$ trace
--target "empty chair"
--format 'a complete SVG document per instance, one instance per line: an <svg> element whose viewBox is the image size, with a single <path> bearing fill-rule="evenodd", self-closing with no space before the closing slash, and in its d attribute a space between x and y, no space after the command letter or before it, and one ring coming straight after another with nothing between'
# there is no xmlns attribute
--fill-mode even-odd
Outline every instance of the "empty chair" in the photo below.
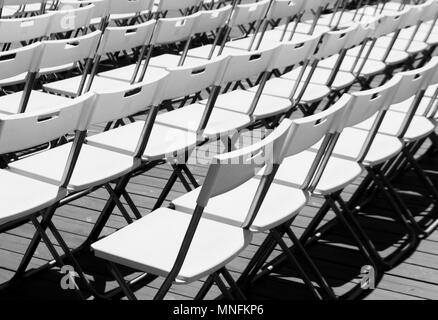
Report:
<svg viewBox="0 0 438 320"><path fill-rule="evenodd" d="M92 66L90 63L90 69L86 78L83 76L70 77L63 80L48 83L43 86L44 90L51 93L60 94L65 96L74 97L90 90L103 90L113 88L119 88L134 83L137 77L143 57L148 49L151 37L155 27L155 20L150 21L132 26L114 27L108 27L103 35L98 47ZM138 55L136 68L134 68L133 73L128 81L112 79L107 77L102 77L97 73L99 69L101 60L108 54L112 54L131 49L138 49ZM149 68L149 71L155 71L153 75L158 77L166 72L166 70Z"/></svg>
<svg viewBox="0 0 438 320"><path fill-rule="evenodd" d="M135 299L135 295L126 281L120 274L117 265L128 266L140 271L157 275L166 278L154 298L163 299L173 283L187 284L211 275L225 274L228 282L233 288L234 296L242 300L243 296L225 268L250 242L252 237L249 230L263 200L264 194L259 194L250 200L245 221L240 227L203 218L203 212L210 199L232 190L254 177L258 169L265 165L272 166L271 159L279 158L275 153L281 152L282 146L290 128L290 121L286 120L278 129L263 141L252 146L231 153L214 157L201 192L197 200L197 206L192 216L182 212L161 208L128 226L97 242L92 245L95 255L110 262L111 269L126 296L131 299ZM270 187L268 174L260 184L263 189ZM234 297L226 289L222 291L228 297Z"/></svg>
<svg viewBox="0 0 438 320"><path fill-rule="evenodd" d="M96 51L101 32L97 31L77 38L61 40L53 40L43 41L39 55L35 60L31 71L27 74L25 87L23 91L14 93L0 97L1 103L0 112L7 113L21 113L26 111L34 111L63 103L65 98L35 90L33 90L35 82L41 73L45 73L71 69L75 63L84 59L92 59Z"/></svg>

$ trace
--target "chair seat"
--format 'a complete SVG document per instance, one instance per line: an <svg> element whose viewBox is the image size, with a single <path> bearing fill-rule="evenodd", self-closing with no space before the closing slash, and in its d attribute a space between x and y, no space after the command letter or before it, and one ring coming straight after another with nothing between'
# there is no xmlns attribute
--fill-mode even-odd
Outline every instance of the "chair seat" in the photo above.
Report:
<svg viewBox="0 0 438 320"><path fill-rule="evenodd" d="M31 94L26 108L26 112L35 112L47 109L55 108L65 104L71 100L67 98L39 91L33 90ZM19 112L19 107L23 92L17 92L11 94L5 95L0 97L0 113L9 114L15 114Z"/></svg>
<svg viewBox="0 0 438 320"><path fill-rule="evenodd" d="M82 77L83 76L75 76L77 77L67 78L62 80L49 83L43 85L43 89L48 92L74 98L77 97L78 90ZM91 91L114 90L122 90L125 86L125 88L129 87L129 82L102 77L97 75L93 80Z"/></svg>
<svg viewBox="0 0 438 320"><path fill-rule="evenodd" d="M168 54L164 54L157 56L150 59L149 66L162 68L177 67L181 58L181 56L180 55ZM205 64L205 59L197 58L189 56L187 56L185 60L183 65L186 66L194 66L201 65Z"/></svg>
<svg viewBox="0 0 438 320"><path fill-rule="evenodd" d="M425 117L421 116L414 116L410 125L404 137L405 140L410 142L419 140L427 136L435 130L435 126L430 120ZM405 113L394 111L388 111L379 129L379 132L390 135L397 136L404 121L406 117ZM374 116L369 119L355 126L357 128L361 129L370 130L375 120L376 116Z"/></svg>
<svg viewBox="0 0 438 320"><path fill-rule="evenodd" d="M341 157L332 156L328 162L327 166L314 192L315 194L326 195L343 189L361 175L363 169L357 162L340 158ZM317 153L312 151L305 151L285 159L276 175L274 182L280 184L297 188L302 187Z"/></svg>
<svg viewBox="0 0 438 320"><path fill-rule="evenodd" d="M219 108L241 113L246 115L250 110L251 104L255 96L255 92L240 90L236 90L220 95L217 100L215 106ZM289 99L262 94L255 110L253 114L254 119L257 120L267 118L273 116L282 114L288 111L293 106ZM202 103L208 102L205 100L200 102Z"/></svg>
<svg viewBox="0 0 438 320"><path fill-rule="evenodd" d="M216 138L223 135L228 135L230 131L238 130L248 126L252 121L248 115L214 107L209 119L207 126L204 131L204 135L209 138ZM180 129L186 132L196 133L201 121L205 108L205 104L197 103L182 108L161 114L157 117L156 122L162 125Z"/></svg>
<svg viewBox="0 0 438 320"><path fill-rule="evenodd" d="M330 87L334 90L341 90L350 86L355 82L356 78L351 72L347 72L340 70L337 74L333 83ZM321 68L317 67L311 79L311 83L323 85L327 85L332 71L326 68ZM281 76L281 78L289 79L294 80L298 79L300 73L303 67L299 67ZM303 80L305 80L309 74L311 69L309 66L304 74Z"/></svg>
<svg viewBox="0 0 438 320"><path fill-rule="evenodd" d="M99 73L99 77L103 77L118 80L130 82L134 73L136 64L132 64L127 66L106 71ZM168 72L165 69L151 66L148 66L144 79L155 79L160 78ZM142 70L143 62L140 68L139 75Z"/></svg>
<svg viewBox="0 0 438 320"><path fill-rule="evenodd" d="M309 195L300 189L273 183L270 188L265 198L258 214L251 227L251 230L257 232L263 232L271 229L293 218L307 204ZM204 211L203 216L205 218L233 225L239 228L243 224L249 211L251 203L254 197L260 182L259 178L254 178L233 190L210 199L208 204ZM201 188L198 188L172 201L176 210L191 214L196 206L196 201Z"/></svg>
<svg viewBox="0 0 438 320"><path fill-rule="evenodd" d="M375 137L369 151L368 152L364 161L364 164L371 166L375 166L385 162L390 159L399 154L403 147L402 142L394 136L378 133ZM370 131L354 128L345 128L339 138L334 149L334 154L340 157L344 157L350 160L358 160L363 146L366 142L369 132Z"/></svg>
<svg viewBox="0 0 438 320"><path fill-rule="evenodd" d="M175 153L182 154L186 151L194 148L197 144L197 135L193 132L156 123L153 127L143 159L151 161L163 159L170 157ZM92 136L87 139L88 144L132 156L136 150L137 144L144 126L144 121L136 121L136 122Z"/></svg>
<svg viewBox="0 0 438 320"><path fill-rule="evenodd" d="M203 46L191 49L188 52L188 57L207 59L212 49L213 45L205 45ZM229 47L224 47L223 52L222 50L222 55L229 54L240 54L244 53L242 49L235 48ZM218 56L220 51L220 45L216 46L214 51L212 57Z"/></svg>
<svg viewBox="0 0 438 320"><path fill-rule="evenodd" d="M379 47L376 45L373 49L369 57L369 59L385 62L384 63L387 65L396 65L401 63L405 61L409 58L409 54L407 52L403 51L397 50L393 48L385 61L383 61L384 56L386 52L386 48ZM356 47L348 51L347 55L351 56L354 58L359 54L360 48ZM366 50L370 47L367 46L365 50Z"/></svg>
<svg viewBox="0 0 438 320"><path fill-rule="evenodd" d="M137 166L133 158L122 154L99 148L88 145L83 145L68 188L69 190L76 191L84 190L94 186L98 186L104 183L111 181L132 171ZM71 150L71 143L66 144L15 162L11 163L9 167L11 171L40 180L59 185L63 175L65 166Z"/></svg>
<svg viewBox="0 0 438 320"><path fill-rule="evenodd" d="M426 50L428 48L428 44L424 42L416 41L412 41L412 42L409 46L409 48L407 48L409 43L409 39L398 38L396 42L394 43L393 50L405 51L409 54L411 55L419 53ZM388 36L386 36L379 38L380 39L376 42L376 46L382 48L387 48L390 44L392 37Z"/></svg>
<svg viewBox="0 0 438 320"><path fill-rule="evenodd" d="M311 29L312 22L313 21L309 20L307 21L298 23L297 27L296 28L296 33L307 34L309 33ZM317 24L312 35L321 34L325 33L331 30L330 29L330 28L324 25L319 25ZM287 30L288 32L292 32L294 28L295 23L293 22L294 23L290 23ZM283 31L285 27L284 25L280 25L275 28L275 30L277 30L283 32Z"/></svg>
<svg viewBox="0 0 438 320"><path fill-rule="evenodd" d="M0 170L0 178L2 182L0 185L0 192L2 195L2 200L0 203L0 226L13 221L22 219L26 217L50 206L65 196L65 194L59 192L59 188L57 185L51 184L20 175L7 170Z"/></svg>
<svg viewBox="0 0 438 320"><path fill-rule="evenodd" d="M369 77L381 73L385 70L386 66L382 61L368 59L363 67L361 71L360 76L365 77ZM355 67L354 71L357 73L364 61L361 57L357 63L355 57L350 56L346 55L342 63L340 70L343 71L350 72L354 65L356 63L356 67ZM332 70L339 56L340 55L335 55L327 58L319 62L318 68L324 68Z"/></svg>
<svg viewBox="0 0 438 320"><path fill-rule="evenodd" d="M282 78L275 78L268 81L265 86L263 93L266 95L271 95L282 98L289 99L289 98L296 82L291 80ZM315 102L320 101L330 94L330 90L327 86L319 84L310 83L306 89L304 94L299 103L310 104ZM296 100L300 91L304 87L304 82L301 82L294 97ZM249 89L249 91L256 92L259 86L254 87Z"/></svg>
<svg viewBox="0 0 438 320"><path fill-rule="evenodd" d="M394 111L405 113L407 113L409 110L414 99L413 97L409 99L398 104L395 104L390 107L391 110ZM429 114L425 115L425 111L426 113L428 107L431 100L431 99L432 98L424 96L416 112L417 115L421 116L429 116ZM438 117L438 115L435 116Z"/></svg>
<svg viewBox="0 0 438 320"><path fill-rule="evenodd" d="M92 248L96 256L143 272L166 277L173 267L191 218L190 215L165 208L161 208L93 244ZM198 280L220 269L237 256L251 241L251 232L229 225L202 218L199 223L189 250L182 267L178 275L177 280L188 283Z"/></svg>

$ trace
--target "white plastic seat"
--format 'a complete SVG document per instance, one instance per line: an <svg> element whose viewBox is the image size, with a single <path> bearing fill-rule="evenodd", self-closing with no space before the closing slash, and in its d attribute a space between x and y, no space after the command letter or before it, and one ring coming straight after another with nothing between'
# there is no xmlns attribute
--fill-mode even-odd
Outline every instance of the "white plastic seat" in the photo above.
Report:
<svg viewBox="0 0 438 320"><path fill-rule="evenodd" d="M430 120L425 117L419 116L414 116L410 125L404 137L407 141L416 141L422 138L427 136L435 130L435 126ZM389 111L379 130L380 133L396 136L399 132L405 118L406 114L398 112ZM368 130L371 128L374 118L370 119L357 125L356 127L361 129Z"/></svg>
<svg viewBox="0 0 438 320"><path fill-rule="evenodd" d="M161 276L167 276L174 264L190 221L190 215L169 209L161 208L113 234L92 245L94 253L98 257L145 272ZM184 263L175 280L182 282L189 283L207 275L219 268L226 265L237 256L239 252L249 244L252 238L251 232L240 228L206 219L201 219Z"/></svg>
<svg viewBox="0 0 438 320"><path fill-rule="evenodd" d="M255 232L262 232L270 229L290 219L302 209L308 203L309 194L305 191L280 184L273 183L270 188L262 205L259 212L250 229ZM255 194L258 186L260 182L259 178L255 178L227 193L218 196L211 199L204 212L204 218L210 219L236 226L240 226L246 217L251 201ZM191 214L196 204L196 200L199 195L200 188L198 188L172 201L172 203L175 207L175 210Z"/></svg>
<svg viewBox="0 0 438 320"><path fill-rule="evenodd" d="M364 77L369 77L381 73L385 70L386 66L382 61L367 59L361 71L360 75ZM318 64L318 68L325 68L331 70L335 64L337 59L338 59L339 55L335 55L323 60ZM344 59L340 70L350 72L356 60L356 57L346 55ZM363 64L363 58L361 58L356 65L354 71L358 71L359 67Z"/></svg>
<svg viewBox="0 0 438 320"><path fill-rule="evenodd" d="M65 104L68 98L51 94L46 93L41 91L32 90L30 99L27 106L26 111L29 112L41 111L47 109L53 108L55 106ZM9 114L15 114L19 112L20 103L22 96L22 92L18 92L6 95L0 97L0 113Z"/></svg>
<svg viewBox="0 0 438 320"><path fill-rule="evenodd" d="M289 79L284 79L280 78L273 78L267 82L263 91L264 95L270 95L287 99L290 97L291 91L295 84L295 82ZM318 84L310 83L307 87L300 101L305 104L310 104L314 102L319 101L326 97L330 94L330 90L327 86ZM301 82L295 95L294 94L294 98L298 98L300 90L303 88L305 82ZM257 92L258 86L251 88L250 87L249 91Z"/></svg>
<svg viewBox="0 0 438 320"><path fill-rule="evenodd" d="M0 170L0 175L2 183L0 185L0 191L2 195L8 201L2 201L0 208L0 226L15 220L18 220L38 211L48 207L64 197L65 193L59 192L59 186L33 179L17 174L13 173L8 170Z"/></svg>
<svg viewBox="0 0 438 320"><path fill-rule="evenodd" d="M252 102L255 97L255 91L235 90L219 96L216 102L216 107L227 110L244 114L248 114L250 110ZM252 115L255 120L260 120L272 116L284 113L288 111L293 105L289 99L262 94ZM205 100L200 103L205 103L208 101Z"/></svg>
<svg viewBox="0 0 438 320"><path fill-rule="evenodd" d="M363 171L362 167L355 161L343 159L335 156L331 156L329 161L319 182L314 192L316 194L327 195L339 190L343 189L359 177ZM285 159L276 176L274 182L279 184L283 184L294 187L299 187L303 185L313 162L316 156L316 152L309 151L305 151L301 153Z"/></svg>
<svg viewBox="0 0 438 320"><path fill-rule="evenodd" d="M330 87L334 90L340 90L350 86L356 81L356 77L350 72L340 70L336 75L335 79L333 83ZM324 86L326 86L329 80L331 74L331 70L324 68L319 68L318 66L315 70L313 75L311 79L311 83L318 84ZM294 80L298 78L299 74L301 73L302 67L299 67L287 73L282 75L281 78L286 79ZM310 71L310 67L308 67L304 74L304 79L308 76Z"/></svg>
<svg viewBox="0 0 438 320"><path fill-rule="evenodd" d="M97 75L96 78L103 78L110 79L127 82L131 81L132 76L134 72L135 65L130 65L124 67L112 69L112 70L102 72ZM146 71L144 80L153 79L158 78L167 73L166 69L155 67L149 66ZM99 81L101 80L96 80Z"/></svg>
<svg viewBox="0 0 438 320"><path fill-rule="evenodd" d="M72 191L80 191L124 175L133 170L137 165L132 157L100 148L84 145L81 150L74 172L69 184L68 189ZM69 143L12 163L9 166L11 171L22 175L32 177L58 186L63 176L65 164L69 156L72 145L73 144Z"/></svg>

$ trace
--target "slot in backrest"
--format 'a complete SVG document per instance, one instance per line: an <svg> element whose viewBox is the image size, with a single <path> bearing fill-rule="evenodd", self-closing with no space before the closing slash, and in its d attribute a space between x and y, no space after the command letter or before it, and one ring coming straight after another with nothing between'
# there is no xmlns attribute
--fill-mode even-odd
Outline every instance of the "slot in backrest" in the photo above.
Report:
<svg viewBox="0 0 438 320"><path fill-rule="evenodd" d="M98 54L102 55L106 53L111 53L133 48L134 48L148 44L150 42L152 35L154 31L156 20L151 20L144 23L130 26L118 27L110 27L106 28L101 40L98 51Z"/></svg>
<svg viewBox="0 0 438 320"><path fill-rule="evenodd" d="M306 0L274 0L268 13L267 18L270 19L281 19L286 18L293 17L301 13L305 5Z"/></svg>
<svg viewBox="0 0 438 320"><path fill-rule="evenodd" d="M286 42L282 42L276 50L271 62L270 69L281 69L286 67L295 65L306 60L307 59L311 59L316 50L320 40L321 36L319 34L314 36L309 36L309 39L302 43L298 43L294 41Z"/></svg>
<svg viewBox="0 0 438 320"><path fill-rule="evenodd" d="M226 83L244 79L253 77L257 76L263 72L268 70L273 57L278 46L265 50L261 50L250 52L234 53L229 55L229 61L223 77L221 83Z"/></svg>
<svg viewBox="0 0 438 320"><path fill-rule="evenodd" d="M191 35L193 27L197 20L200 15L199 12L189 16L173 18L169 18L159 19L157 22L157 26L152 39L151 44L157 45L169 43L182 41L187 39Z"/></svg>
<svg viewBox="0 0 438 320"><path fill-rule="evenodd" d="M204 0L176 0L178 1L172 0L160 0L158 4L157 11L161 12L164 11L172 11L174 10L185 9L199 6L199 4Z"/></svg>
<svg viewBox="0 0 438 320"><path fill-rule="evenodd" d="M424 66L420 68L399 73L401 77L400 84L392 102L394 104L402 102L408 99L417 94L417 92L421 90L425 90L428 86L436 71L436 67L438 62L438 58L435 57Z"/></svg>
<svg viewBox="0 0 438 320"><path fill-rule="evenodd" d="M232 6L228 5L220 9L205 11L200 11L199 16L193 28L192 32L193 34L202 33L213 31L224 26L227 22L232 10Z"/></svg>
<svg viewBox="0 0 438 320"><path fill-rule="evenodd" d="M230 26L232 27L241 25L245 25L258 20L263 19L269 7L270 0L264 0L256 3L238 5L235 9L232 17L230 22Z"/></svg>
<svg viewBox="0 0 438 320"><path fill-rule="evenodd" d="M351 100L351 96L345 93L335 104L326 110L314 115L300 119L294 121L294 128L293 133L289 138L289 143L285 145L284 156L286 158L307 150L318 142L329 133L333 133L342 129L345 124L345 119Z"/></svg>
<svg viewBox="0 0 438 320"><path fill-rule="evenodd" d="M352 98L351 106L347 117L346 126L351 127L356 125L370 118L380 110L383 108L388 108L400 84L401 76L397 75L383 85L379 87L364 91L355 92L351 94Z"/></svg>
<svg viewBox="0 0 438 320"><path fill-rule="evenodd" d="M109 13L110 15L115 14L122 14L139 13L143 11L150 10L152 9L154 2L154 0L108 0L110 1L109 6Z"/></svg>
<svg viewBox="0 0 438 320"><path fill-rule="evenodd" d="M196 203L202 207L207 205L209 199L232 190L254 177L264 166L274 163L274 159L279 159L282 150L290 130L291 120L285 119L270 135L261 141L250 146L236 151L216 156L212 159L207 175Z"/></svg>
<svg viewBox="0 0 438 320"><path fill-rule="evenodd" d="M42 111L6 116L0 115L0 153L2 154L14 152L22 150L49 142L75 130L84 130L90 114L92 101L94 99L94 95L90 93L72 100L68 100L62 105L56 107L50 106Z"/></svg>
<svg viewBox="0 0 438 320"><path fill-rule="evenodd" d="M33 59L38 59L41 47L41 43L36 43L20 48L3 52L0 52L0 80L2 80L17 76L25 72L32 71L31 68Z"/></svg>
<svg viewBox="0 0 438 320"><path fill-rule="evenodd" d="M22 41L26 41L43 37L47 35L49 31L51 20L55 14L54 12L50 12L45 14L32 17L20 18L4 19L0 19L0 43L16 43Z"/></svg>
<svg viewBox="0 0 438 320"><path fill-rule="evenodd" d="M90 4L83 7L54 11L55 13L49 28L49 33L62 33L76 30L85 26L88 26L90 23L94 9L94 5Z"/></svg>
<svg viewBox="0 0 438 320"><path fill-rule="evenodd" d="M39 69L56 67L75 62L88 58L92 58L96 52L101 34L100 30L80 37L72 39L54 40L43 41L43 51L39 67Z"/></svg>
<svg viewBox="0 0 438 320"><path fill-rule="evenodd" d="M167 69L169 73L167 87L164 94L163 99L167 100L186 96L200 91L215 84L220 84L220 80L229 59L227 56L220 56L204 63L194 66L186 66L170 68Z"/></svg>
<svg viewBox="0 0 438 320"><path fill-rule="evenodd" d="M163 76L152 81L145 81L128 87L121 90L109 91L96 91L96 96L92 115L90 120L90 124L104 123L130 116L146 110L150 106L158 104L161 100L162 89L167 79L167 75L163 75Z"/></svg>
<svg viewBox="0 0 438 320"><path fill-rule="evenodd" d="M323 59L338 53L345 48L350 38L355 36L354 35L359 26L357 23L345 29L336 31L329 31L323 35L321 44L318 49L317 53L315 54L315 58L319 60Z"/></svg>

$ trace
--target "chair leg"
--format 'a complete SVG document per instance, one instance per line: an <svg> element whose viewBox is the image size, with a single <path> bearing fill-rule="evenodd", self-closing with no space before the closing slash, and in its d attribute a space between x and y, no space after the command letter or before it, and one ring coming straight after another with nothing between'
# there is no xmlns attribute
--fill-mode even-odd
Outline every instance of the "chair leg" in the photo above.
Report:
<svg viewBox="0 0 438 320"><path fill-rule="evenodd" d="M194 300L203 300L213 285L214 284L214 280L212 275L210 275L206 280L200 290L195 297Z"/></svg>
<svg viewBox="0 0 438 320"><path fill-rule="evenodd" d="M229 290L224 283L217 272L216 272L212 274L214 281L224 296L227 300L233 300L233 297Z"/></svg>
<svg viewBox="0 0 438 320"><path fill-rule="evenodd" d="M122 290L126 296L129 300L137 300L136 296L135 295L123 277L123 276L117 266L112 262L107 262L110 271L116 280Z"/></svg>
<svg viewBox="0 0 438 320"><path fill-rule="evenodd" d="M272 230L273 237L274 237L276 241L280 246L285 254L287 258L297 269L303 280L305 284L311 292L316 299L321 300L322 298L314 286L311 280L304 270L300 263L298 261L295 257L291 250L287 245L282 238L282 236L279 231L275 230Z"/></svg>
<svg viewBox="0 0 438 320"><path fill-rule="evenodd" d="M356 244L356 245L363 256L368 262L371 265L377 270L376 264L365 246L362 241L358 236L354 229L345 217L344 214L337 205L332 195L328 195L325 197L333 211L334 211L336 215L339 219L342 224L347 230Z"/></svg>
<svg viewBox="0 0 438 320"><path fill-rule="evenodd" d="M232 291L232 295L234 295L237 300L246 300L246 298L242 291L235 281L227 269L225 267L220 270L220 272L224 278L230 286L230 287Z"/></svg>
<svg viewBox="0 0 438 320"><path fill-rule="evenodd" d="M127 222L128 224L132 224L133 223L133 219L131 218L129 214L120 200L120 198L114 191L109 184L106 184L104 187L108 192L110 196L116 204L117 207L120 211Z"/></svg>
<svg viewBox="0 0 438 320"><path fill-rule="evenodd" d="M290 227L287 226L285 229L287 234L292 241L294 245L298 250L304 258L311 269L314 275L317 279L318 283L324 291L329 299L336 299L336 296L333 290L329 285L315 264L309 255L300 241L293 232Z"/></svg>

